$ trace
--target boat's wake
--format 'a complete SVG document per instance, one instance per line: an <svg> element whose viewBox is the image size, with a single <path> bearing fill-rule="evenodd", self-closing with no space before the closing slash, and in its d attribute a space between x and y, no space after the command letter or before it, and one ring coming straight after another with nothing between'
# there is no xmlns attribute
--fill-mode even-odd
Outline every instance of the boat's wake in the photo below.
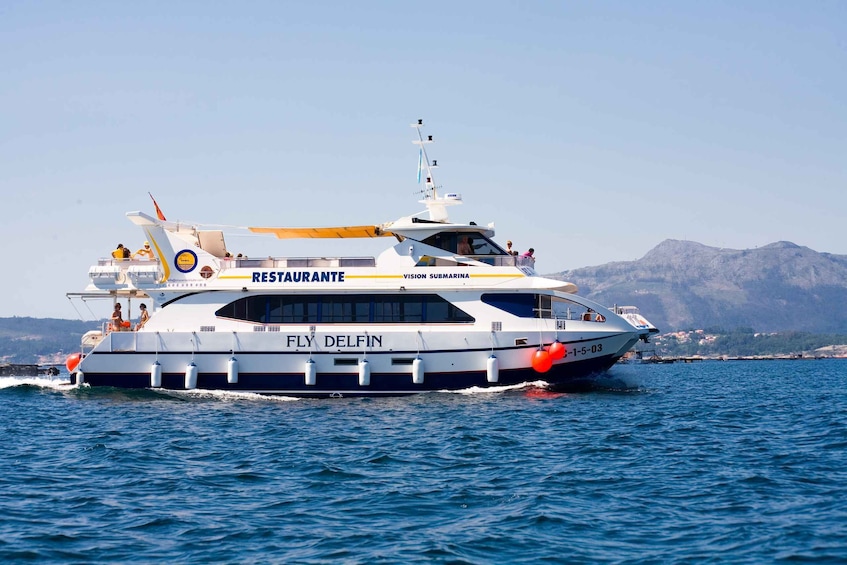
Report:
<svg viewBox="0 0 847 565"><path fill-rule="evenodd" d="M67 376L63 379L60 377L51 377L47 376L37 377L22 377L10 376L8 377L0 377L0 389L25 386L61 390L65 390L73 386L70 383Z"/></svg>
<svg viewBox="0 0 847 565"><path fill-rule="evenodd" d="M247 392L215 390L192 390L138 389L124 389L113 387L92 387L86 383L81 385L71 384L67 377L12 377L0 377L0 389L27 388L55 390L85 397L108 397L123 396L131 400L141 400L162 399L192 401L206 400L223 401L243 401L286 402L300 400L291 396L269 395Z"/></svg>
<svg viewBox="0 0 847 565"><path fill-rule="evenodd" d="M583 383L576 389L552 387L545 381L541 380L509 385L485 387L476 386L458 390L447 390L433 391L439 393L469 396L480 395L493 395L507 393L520 393L532 398L555 398L572 392L628 392L641 390L637 375L615 370L615 374L603 374ZM175 400L194 401L208 400L217 401L244 401L285 402L301 400L295 396L273 395L250 392L201 389L189 390L143 389L126 390L110 387L105 387L99 391L111 395L118 391L147 398L167 398ZM86 384L80 386L70 383L66 376L52 377L48 376L30 377L11 377L0 377L0 390L15 387L29 387L62 391L76 391L85 395L96 394L95 389Z"/></svg>
<svg viewBox="0 0 847 565"><path fill-rule="evenodd" d="M534 388L545 388L549 385L544 381L535 381L533 382L526 382L513 385L509 385L486 387L479 387L475 386L464 389L454 390L441 390L436 392L442 393L466 395L489 394L495 394L512 391L519 391Z"/></svg>
<svg viewBox="0 0 847 565"><path fill-rule="evenodd" d="M201 400L234 401L246 400L253 401L272 401L283 402L296 401L301 399L295 397L279 395L271 395L247 392L216 390L205 389L185 390L147 389L157 394L183 400Z"/></svg>

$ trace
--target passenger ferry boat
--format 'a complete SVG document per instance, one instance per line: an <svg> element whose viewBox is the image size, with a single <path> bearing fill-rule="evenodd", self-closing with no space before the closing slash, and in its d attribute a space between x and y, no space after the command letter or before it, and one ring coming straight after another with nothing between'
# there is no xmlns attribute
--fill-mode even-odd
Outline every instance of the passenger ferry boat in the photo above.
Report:
<svg viewBox="0 0 847 565"><path fill-rule="evenodd" d="M323 228L249 228L251 232L284 238L385 238L394 243L377 257L305 257L233 258L228 255L223 231L166 221L157 206L157 217L134 211L126 216L140 228L156 253L151 261L103 259L89 269L90 283L83 293L69 293L69 297L106 297L130 308L134 301L145 301L152 316L137 332L105 325L82 336L82 350L66 361L73 383L130 388L209 389L300 396L397 395L429 391L495 387L541 381L556 389L583 389L655 328L643 319L637 326L608 308L577 295L574 284L538 276L531 259L511 255L493 240L494 227L450 221L447 210L463 202L459 193L440 194L432 179L433 166L425 150L432 137L423 138L418 120L419 175L426 173L423 212L382 224Z"/></svg>

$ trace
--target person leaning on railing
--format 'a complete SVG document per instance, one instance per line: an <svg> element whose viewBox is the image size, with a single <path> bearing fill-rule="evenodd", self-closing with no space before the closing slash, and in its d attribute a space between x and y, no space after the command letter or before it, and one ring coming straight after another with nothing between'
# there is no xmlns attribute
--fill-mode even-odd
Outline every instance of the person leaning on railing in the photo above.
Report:
<svg viewBox="0 0 847 565"><path fill-rule="evenodd" d="M139 256L140 256L144 259L153 259L153 252L148 241L144 241L144 246L137 251L133 254L133 258Z"/></svg>

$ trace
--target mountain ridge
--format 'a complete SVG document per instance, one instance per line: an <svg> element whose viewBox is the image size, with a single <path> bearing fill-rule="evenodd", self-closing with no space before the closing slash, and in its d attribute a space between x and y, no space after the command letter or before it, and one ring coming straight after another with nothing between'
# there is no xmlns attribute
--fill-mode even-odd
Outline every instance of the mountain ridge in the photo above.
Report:
<svg viewBox="0 0 847 565"><path fill-rule="evenodd" d="M819 252L789 241L779 241L757 248L740 250L714 247L691 241L666 239L637 260L614 262L558 272L547 276L575 283L580 289L580 294L608 306L630 304L638 306L642 313L663 331L693 328L718 327L722 328L751 327L759 331L803 331L817 333L837 333L847 331L847 312L843 306L847 301L847 256Z"/></svg>

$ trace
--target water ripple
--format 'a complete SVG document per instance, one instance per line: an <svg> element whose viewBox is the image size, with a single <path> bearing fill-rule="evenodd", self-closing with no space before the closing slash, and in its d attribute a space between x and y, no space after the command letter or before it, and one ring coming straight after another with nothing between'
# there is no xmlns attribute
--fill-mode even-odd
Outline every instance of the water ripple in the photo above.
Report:
<svg viewBox="0 0 847 565"><path fill-rule="evenodd" d="M225 393L141 391L63 387L48 379L0 380L0 430L5 444L0 456L0 558L6 561L115 562L328 562L577 563L847 561L847 400L843 361L736 362L614 368L610 387L583 394L549 393L538 385L385 399L294 400Z"/></svg>

